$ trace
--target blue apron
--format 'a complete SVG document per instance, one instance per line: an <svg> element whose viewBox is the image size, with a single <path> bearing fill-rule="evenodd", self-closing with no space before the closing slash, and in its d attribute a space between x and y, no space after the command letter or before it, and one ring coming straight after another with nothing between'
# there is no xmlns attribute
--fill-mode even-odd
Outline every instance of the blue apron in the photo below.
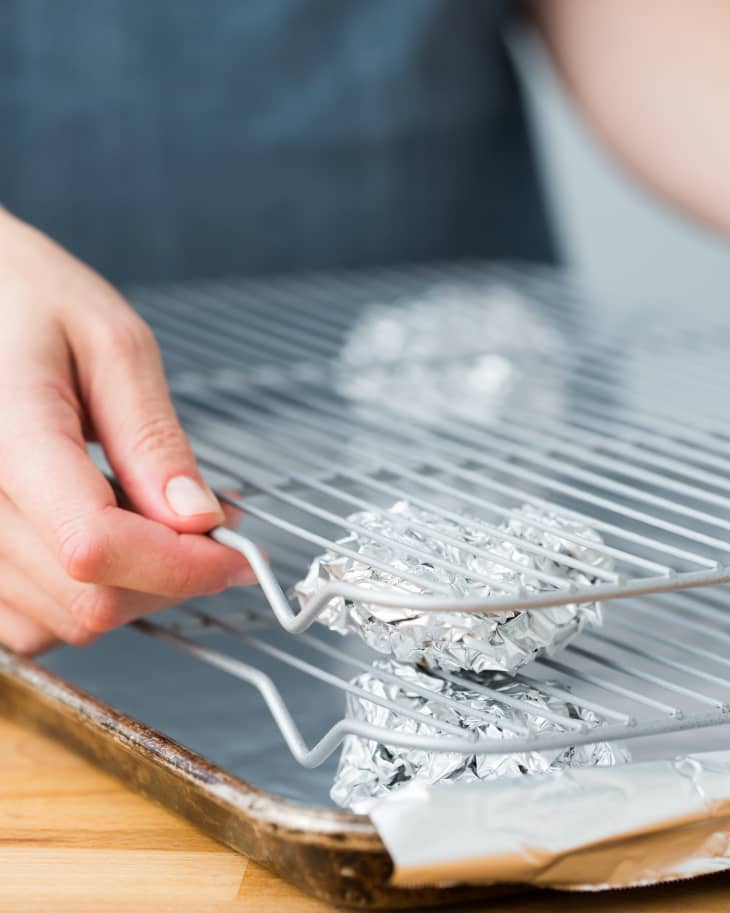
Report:
<svg viewBox="0 0 730 913"><path fill-rule="evenodd" d="M502 256L550 259L552 252L516 88L500 39L507 4L494 0L94 0L1 0L0 5L0 202L40 227L117 282L330 268L469 256Z"/></svg>

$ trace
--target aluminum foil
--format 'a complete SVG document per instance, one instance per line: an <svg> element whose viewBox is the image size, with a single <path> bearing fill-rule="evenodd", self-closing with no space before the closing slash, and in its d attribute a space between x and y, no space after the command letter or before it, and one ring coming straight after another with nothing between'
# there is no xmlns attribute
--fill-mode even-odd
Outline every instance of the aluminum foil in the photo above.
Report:
<svg viewBox="0 0 730 913"><path fill-rule="evenodd" d="M547 354L558 359L564 350L563 338L521 291L502 282L483 283L441 282L419 296L398 303L372 305L355 325L341 351L335 373L337 390L351 402L376 406L405 403L422 418L437 422L444 416L459 417L484 423L513 409L516 405L525 404L549 421L563 412L564 383L557 374L540 371L540 361Z"/></svg>
<svg viewBox="0 0 730 913"><path fill-rule="evenodd" d="M411 719L394 710L377 705L358 695L349 693L347 699L347 717L409 735L444 737L437 723L443 722L458 726L466 733L505 740L505 753L496 755L462 754L393 747L350 735L344 743L331 795L335 803L357 809L366 806L373 798L385 795L414 780L425 784L465 782L596 765L610 765L628 760L628 752L621 746L600 742L596 744L529 752L509 753L509 742L516 734L504 724L517 723L535 735L565 731L566 726L540 714L547 711L596 726L600 721L594 713L499 673L484 678L483 682L501 694L520 701L526 709L509 706L492 697L461 687L421 669L387 660L377 660L373 666L373 672L360 675L352 682L369 694L395 702L398 706L419 712L428 719L422 722ZM409 685L419 686L434 694L432 698L409 690ZM382 672L397 676L398 683L385 681ZM442 702L437 695L453 699L459 707ZM486 722L474 712L487 713L494 719Z"/></svg>
<svg viewBox="0 0 730 913"><path fill-rule="evenodd" d="M587 769L567 769L554 774L507 779L486 783L425 786L417 782L372 803L369 813L395 864L391 883L401 887L461 883L516 883L576 891L595 891L670 882L730 869L730 751L716 751L666 760Z"/></svg>
<svg viewBox="0 0 730 913"><path fill-rule="evenodd" d="M419 595L432 593L429 585L446 586L452 596L490 596L500 593L535 592L552 588L551 584L538 582L528 572L538 570L578 585L591 585L597 577L521 548L518 543L497 537L466 514L459 523L401 501L382 513L360 512L349 519L366 532L354 532L339 542L362 556L362 562L330 551L315 559L305 579L293 588L302 604L330 581L340 581L370 590L386 590ZM574 604L530 611L490 613L424 612L413 609L394 608L337 597L329 602L318 620L340 633L357 632L369 646L402 662L421 662L451 670L513 672L535 657L564 645L587 624L600 624L600 608L597 603ZM597 548L568 541L560 533L575 534L599 546L603 543L597 532L570 519L526 506L513 511L501 527L506 534L579 560L590 567L611 569L611 558ZM415 546L464 569L459 575L402 552L401 545ZM495 583L487 584L473 580L472 573L487 575ZM374 569L367 559L388 563L389 571ZM388 545L369 537L369 531L388 537ZM491 558L475 555L469 547L490 551ZM517 564L523 571L499 563L500 556ZM404 572L417 575L420 585L399 575ZM444 536L459 542L456 546L445 540Z"/></svg>

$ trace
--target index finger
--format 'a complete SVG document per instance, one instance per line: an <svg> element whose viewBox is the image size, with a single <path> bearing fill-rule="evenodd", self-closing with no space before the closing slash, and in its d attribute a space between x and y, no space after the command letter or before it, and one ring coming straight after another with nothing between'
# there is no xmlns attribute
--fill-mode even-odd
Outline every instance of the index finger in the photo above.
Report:
<svg viewBox="0 0 730 913"><path fill-rule="evenodd" d="M68 574L78 580L128 588L177 599L217 591L233 583L254 582L253 574L242 556L199 534L181 534L163 525L118 507L111 486L89 457L82 436L79 416L74 406L72 389L60 390L60 382L37 375L27 363L23 372L0 396L0 409L9 428L14 432L0 437L0 481L4 490L45 541Z"/></svg>

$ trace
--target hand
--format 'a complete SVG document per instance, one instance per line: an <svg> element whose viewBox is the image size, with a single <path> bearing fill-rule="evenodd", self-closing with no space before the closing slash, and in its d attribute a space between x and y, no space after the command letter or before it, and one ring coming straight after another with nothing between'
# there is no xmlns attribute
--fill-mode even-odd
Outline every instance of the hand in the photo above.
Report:
<svg viewBox="0 0 730 913"><path fill-rule="evenodd" d="M253 572L242 557L200 534L225 521L221 507L202 479L188 442L169 400L159 352L152 332L109 284L42 234L0 209L0 642L21 653L36 653L59 641L86 645L99 634L137 617L189 597L254 582ZM84 440L99 440L135 511L119 508L110 484L88 457Z"/></svg>

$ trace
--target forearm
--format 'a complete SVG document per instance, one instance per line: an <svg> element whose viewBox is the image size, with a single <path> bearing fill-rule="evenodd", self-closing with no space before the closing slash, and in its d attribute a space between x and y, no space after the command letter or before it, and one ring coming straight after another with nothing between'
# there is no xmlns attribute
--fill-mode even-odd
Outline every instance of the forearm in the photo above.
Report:
<svg viewBox="0 0 730 913"><path fill-rule="evenodd" d="M534 5L537 21L564 77L587 118L617 156L654 189L708 223L730 235L730 2L726 0L536 0Z"/></svg>

